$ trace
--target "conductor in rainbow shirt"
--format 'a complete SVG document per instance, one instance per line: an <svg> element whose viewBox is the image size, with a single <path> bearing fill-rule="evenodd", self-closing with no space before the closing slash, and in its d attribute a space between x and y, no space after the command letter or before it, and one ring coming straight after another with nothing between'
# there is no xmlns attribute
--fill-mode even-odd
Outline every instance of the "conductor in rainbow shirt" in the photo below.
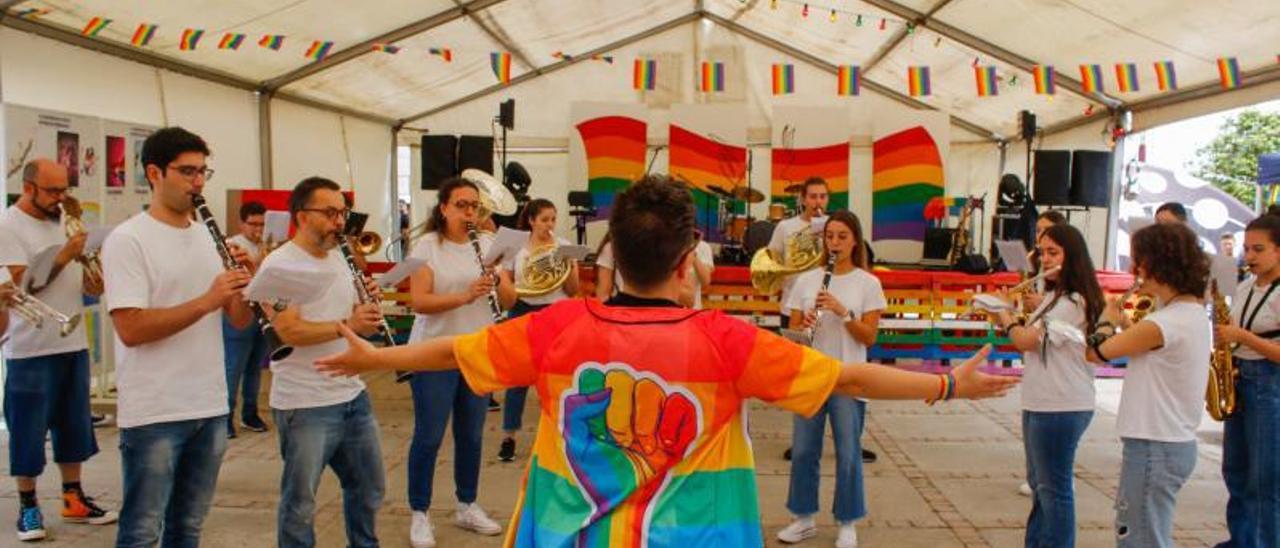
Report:
<svg viewBox="0 0 1280 548"><path fill-rule="evenodd" d="M465 335L440 337L401 347L376 349L344 329L352 347L342 354L317 361L317 367L334 374L350 375L373 369L459 370L474 391L481 393L528 385L539 391L540 419L530 463L506 538L505 546L763 546L754 475L754 464L742 414L744 399L756 398L809 417L835 392L869 398L930 400L1000 396L1018 380L981 374L975 367L986 359L986 347L947 376L920 374L864 363L844 364L720 312L683 309L676 303L694 253L694 210L687 188L663 176L641 180L617 197L610 223L616 260L627 289L606 301L567 298L545 309Z"/></svg>

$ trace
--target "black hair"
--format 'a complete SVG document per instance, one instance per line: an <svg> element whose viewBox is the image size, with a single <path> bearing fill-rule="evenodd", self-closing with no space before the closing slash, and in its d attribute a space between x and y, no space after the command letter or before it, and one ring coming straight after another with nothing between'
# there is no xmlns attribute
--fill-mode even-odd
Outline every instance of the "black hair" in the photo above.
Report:
<svg viewBox="0 0 1280 548"><path fill-rule="evenodd" d="M265 215L266 209L262 203L257 201L248 201L241 205L239 212L240 221L244 222L250 217L256 215Z"/></svg>
<svg viewBox="0 0 1280 548"><path fill-rule="evenodd" d="M288 204L291 221L297 226L297 216L309 203L317 190L324 189L341 192L341 186L329 179L317 176L313 176L300 181L291 192Z"/></svg>
<svg viewBox="0 0 1280 548"><path fill-rule="evenodd" d="M521 213L517 222L517 229L522 230L530 230L535 219L546 209L556 209L556 206L550 200L539 198L530 201L526 204Z"/></svg>
<svg viewBox="0 0 1280 548"><path fill-rule="evenodd" d="M843 224L853 232L856 247L852 257L853 264L857 267L866 270L868 266L867 250L862 227L858 218L853 212L846 210L839 210L830 214L824 229L833 222L837 222Z"/></svg>
<svg viewBox="0 0 1280 548"><path fill-rule="evenodd" d="M452 196L453 192L459 188L466 187L473 189L479 194L479 189L475 183L458 177L451 177L442 182L437 194L437 203L432 209L430 215L423 232L438 232L443 231L446 225L446 220L442 210L444 205L448 203Z"/></svg>
<svg viewBox="0 0 1280 548"><path fill-rule="evenodd" d="M1038 215L1037 220L1043 219L1049 221L1055 225L1066 224L1067 220L1064 214L1056 210L1046 210Z"/></svg>
<svg viewBox="0 0 1280 548"><path fill-rule="evenodd" d="M1267 233L1270 240L1274 245L1280 246L1280 216L1269 214L1257 218L1250 222L1246 227L1245 231L1259 231Z"/></svg>
<svg viewBox="0 0 1280 548"><path fill-rule="evenodd" d="M1168 212L1173 215L1179 220L1185 222L1187 219L1187 212L1185 207L1181 203L1175 202L1166 202L1158 207L1155 212L1157 215L1161 212Z"/></svg>
<svg viewBox="0 0 1280 548"><path fill-rule="evenodd" d="M829 186L826 180L820 177L808 177L803 183L801 194L802 199L808 192L808 191L811 186L821 186L829 190Z"/></svg>
<svg viewBox="0 0 1280 548"><path fill-rule="evenodd" d="M1190 228L1180 223L1158 223L1143 228L1134 233L1131 240L1131 254L1134 264L1142 267L1150 278L1172 288L1180 294L1190 294L1199 298L1205 294L1210 272L1210 261L1200 247L1198 238Z"/></svg>
<svg viewBox="0 0 1280 548"><path fill-rule="evenodd" d="M624 280L629 287L645 289L659 285L676 269L680 261L695 246L694 233L695 212L689 188L664 175L650 175L632 185L616 197L609 223L615 262Z"/></svg>
<svg viewBox="0 0 1280 548"><path fill-rule="evenodd" d="M181 154L191 152L196 152L207 156L211 155L209 147L201 137L182 128L177 126L163 128L153 133L144 141L140 157L144 169L153 165L163 171Z"/></svg>
<svg viewBox="0 0 1280 548"><path fill-rule="evenodd" d="M1068 224L1056 224L1046 229L1042 237L1051 240L1063 249L1063 262L1054 286L1055 298L1073 293L1079 294L1084 300L1086 324L1086 333L1092 333L1105 305L1105 301L1085 239L1079 230Z"/></svg>

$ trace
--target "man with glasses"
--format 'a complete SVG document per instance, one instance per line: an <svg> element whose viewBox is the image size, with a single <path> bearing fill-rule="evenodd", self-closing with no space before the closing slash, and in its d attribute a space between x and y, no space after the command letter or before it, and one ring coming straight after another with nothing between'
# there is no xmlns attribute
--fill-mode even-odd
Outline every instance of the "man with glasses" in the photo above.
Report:
<svg viewBox="0 0 1280 548"><path fill-rule="evenodd" d="M4 391L4 420L10 433L9 472L15 477L20 499L17 534L21 541L39 540L47 536L36 497L36 480L45 467L45 438L52 431L53 456L61 474L63 486L63 522L105 524L116 522L117 513L103 510L84 494L80 484L81 464L98 452L90 411L90 370L86 336L80 327L62 337L59 324L51 320L38 327L16 313L11 317L12 330L3 348L7 363ZM22 195L15 205L0 213L0 262L16 285L68 316L79 315L83 306L82 295L100 295L103 288L96 286L75 260L84 253L85 234L68 239L61 223L61 202L68 192L68 170L49 159L36 159L24 165ZM38 254L49 248L58 248L47 273L30 270Z"/></svg>
<svg viewBox="0 0 1280 548"><path fill-rule="evenodd" d="M367 337L375 334L382 317L378 303L360 304L347 262L338 248L348 212L339 184L316 176L298 183L289 198L289 211L296 230L291 240L263 260L264 269L280 263L304 265L315 271L331 273L336 279L324 292L305 304L293 304L273 315L272 322L284 343L295 348L286 359L272 363L270 403L284 463L278 512L278 546L285 548L314 546L315 495L325 468L331 468L341 483L347 545L356 548L378 547L374 521L385 492L379 429L364 382L357 377L331 377L317 371L313 362L320 357L348 349L338 327L343 324ZM380 291L370 280L360 279L373 296Z"/></svg>
<svg viewBox="0 0 1280 548"><path fill-rule="evenodd" d="M245 328L254 318L242 294L254 266L246 252L230 244L231 257L247 269L226 270L210 231L192 219L192 197L200 193L213 172L205 166L210 151L202 138L176 126L155 131L143 144L141 158L152 193L148 209L120 224L108 237L102 251L106 305L114 324L123 496L116 548L198 545L202 523L209 509L227 439L227 390L221 330L224 315L234 328Z"/></svg>
<svg viewBox="0 0 1280 548"><path fill-rule="evenodd" d="M229 413L227 419L228 438L236 438L234 419L238 391L243 398L240 425L251 432L266 432L267 424L259 417L257 403L259 392L262 365L267 355L267 345L265 337L254 321L245 329L236 329L223 318L223 340L227 380ZM265 250L262 243L266 209L262 202L250 201L243 204L239 211L239 234L228 238L228 242L245 250L255 264L261 264Z"/></svg>

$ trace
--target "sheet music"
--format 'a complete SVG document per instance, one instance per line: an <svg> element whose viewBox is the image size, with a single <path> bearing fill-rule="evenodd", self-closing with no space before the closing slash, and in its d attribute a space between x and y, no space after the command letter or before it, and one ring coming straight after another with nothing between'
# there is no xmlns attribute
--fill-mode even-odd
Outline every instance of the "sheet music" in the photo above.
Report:
<svg viewBox="0 0 1280 548"><path fill-rule="evenodd" d="M810 227L812 231L818 234L823 234L826 224L829 219L829 216L824 216L812 218L810 222Z"/></svg>
<svg viewBox="0 0 1280 548"><path fill-rule="evenodd" d="M262 302L283 301L298 305L310 303L323 295L337 279L337 273L330 271L322 271L306 263L295 261L279 261L258 270L256 274L244 291L246 297L251 300Z"/></svg>
<svg viewBox="0 0 1280 548"><path fill-rule="evenodd" d="M988 294L976 294L972 299L971 307L976 310L988 312L997 312L1005 310L1014 310L1014 306L994 295Z"/></svg>
<svg viewBox="0 0 1280 548"><path fill-rule="evenodd" d="M395 286L421 268L426 264L426 260L416 257L408 257L403 261L379 276L378 283L381 287L391 287Z"/></svg>
<svg viewBox="0 0 1280 548"><path fill-rule="evenodd" d="M280 243L284 243L289 239L288 234L290 216L288 212L282 211L267 211L264 215L264 232L262 237L264 240L269 237L273 242Z"/></svg>
<svg viewBox="0 0 1280 548"><path fill-rule="evenodd" d="M33 287L38 287L42 288L47 287L52 280L50 280L56 257L62 246L55 244L47 247L41 250L34 255L27 265L27 269L23 277L25 287L29 290Z"/></svg>
<svg viewBox="0 0 1280 548"><path fill-rule="evenodd" d="M114 223L110 225L104 225L95 227L89 230L85 246L85 253L93 253L99 251L108 235L113 231L116 226Z"/></svg>
<svg viewBox="0 0 1280 548"><path fill-rule="evenodd" d="M490 265L501 259L505 262L513 260L516 254L528 241L530 233L526 231L521 231L504 227L500 227L488 252L483 260L486 265Z"/></svg>
<svg viewBox="0 0 1280 548"><path fill-rule="evenodd" d="M1006 266L1007 270L1012 271L1030 272L1033 268L1028 259L1028 251L1024 244L1021 240L996 240L995 243L1000 257Z"/></svg>
<svg viewBox="0 0 1280 548"><path fill-rule="evenodd" d="M558 247L555 253L556 258L561 259L570 259L576 261L582 261L591 251L590 247L577 245L563 245Z"/></svg>

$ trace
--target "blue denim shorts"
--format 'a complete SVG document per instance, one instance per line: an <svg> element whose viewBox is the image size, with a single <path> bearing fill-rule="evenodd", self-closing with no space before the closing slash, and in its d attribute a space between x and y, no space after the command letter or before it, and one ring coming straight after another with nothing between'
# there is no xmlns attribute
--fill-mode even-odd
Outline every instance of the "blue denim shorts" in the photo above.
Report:
<svg viewBox="0 0 1280 548"><path fill-rule="evenodd" d="M6 425L10 433L9 462L11 476L36 477L42 473L46 463L45 452L46 434L51 434L54 461L58 463L79 463L87 460L98 452L91 416L89 399L90 369L86 350L37 357L7 360L4 390L4 412Z"/></svg>

